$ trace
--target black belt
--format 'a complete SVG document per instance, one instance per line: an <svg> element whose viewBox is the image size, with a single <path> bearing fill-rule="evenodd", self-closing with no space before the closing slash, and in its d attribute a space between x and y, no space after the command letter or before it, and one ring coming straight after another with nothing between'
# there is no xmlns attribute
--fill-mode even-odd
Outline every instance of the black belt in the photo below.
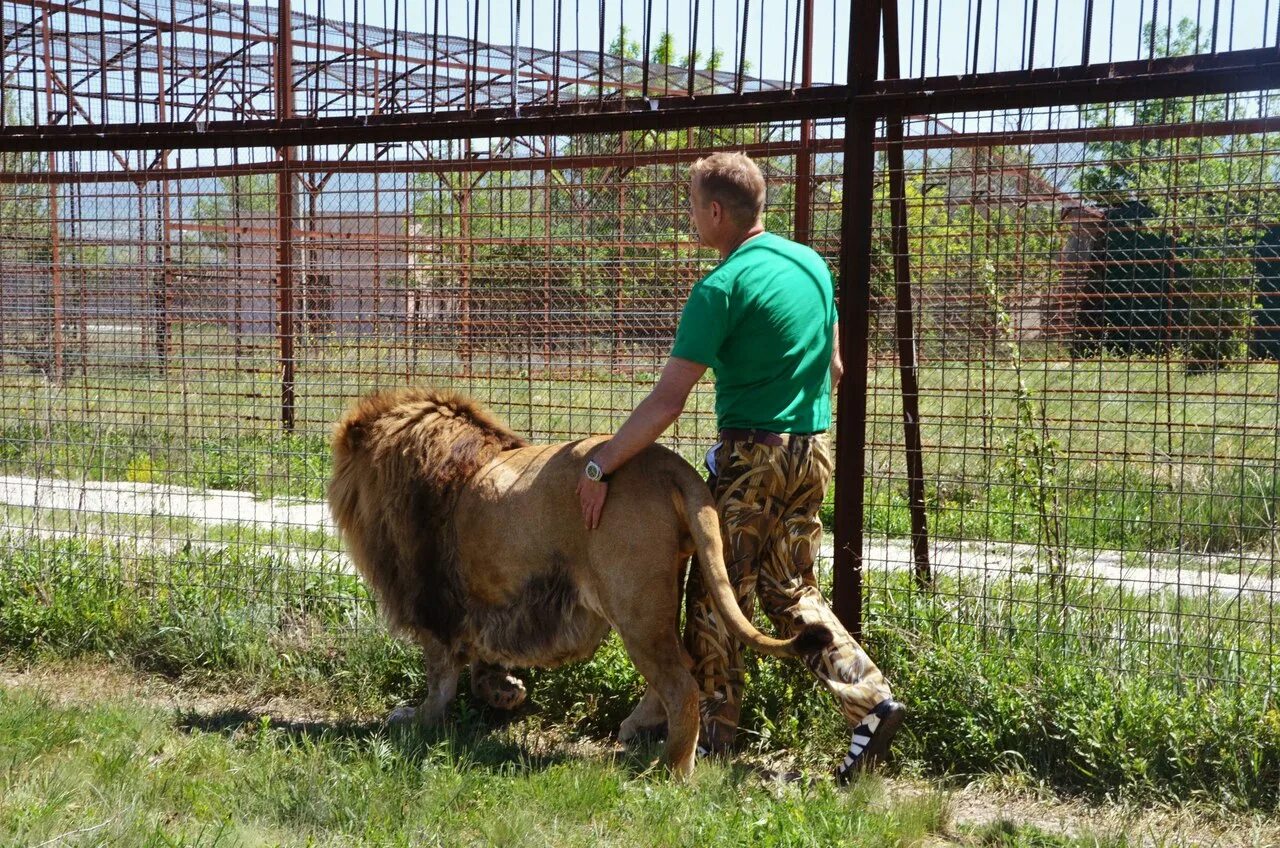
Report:
<svg viewBox="0 0 1280 848"><path fill-rule="evenodd" d="M758 429L747 429L725 428L720 431L719 438L721 442L728 443L745 441L750 443L771 446L783 446L788 438L811 437L826 431L819 431L815 433L792 433L784 434Z"/></svg>

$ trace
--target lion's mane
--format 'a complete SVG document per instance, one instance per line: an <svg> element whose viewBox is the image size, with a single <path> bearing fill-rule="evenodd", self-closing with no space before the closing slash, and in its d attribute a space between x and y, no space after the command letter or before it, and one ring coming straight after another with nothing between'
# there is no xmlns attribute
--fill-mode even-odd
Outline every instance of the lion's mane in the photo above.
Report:
<svg viewBox="0 0 1280 848"><path fill-rule="evenodd" d="M369 394L354 403L336 426L333 438L334 471L327 491L333 517L347 541L357 568L371 587L391 628L406 633L426 629L447 646L458 637L466 611L457 565L454 511L459 488L498 453L529 444L475 402L458 394L416 388Z"/></svg>

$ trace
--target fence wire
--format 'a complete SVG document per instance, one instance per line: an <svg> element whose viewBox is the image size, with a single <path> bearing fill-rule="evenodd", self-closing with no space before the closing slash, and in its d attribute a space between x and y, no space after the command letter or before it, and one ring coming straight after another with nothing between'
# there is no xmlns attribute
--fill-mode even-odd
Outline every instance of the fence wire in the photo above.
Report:
<svg viewBox="0 0 1280 848"><path fill-rule="evenodd" d="M657 379L688 287L714 264L689 231L687 166L720 148L749 151L768 178L767 228L812 244L838 270L841 248L863 222L870 231L869 281L841 280L843 326L868 351L866 421L839 421L835 441L848 462L854 429L867 433L861 492L832 492L823 520L859 497L865 633L931 631L997 655L1051 659L1066 650L1096 668L1136 678L1266 687L1274 685L1276 508L1280 493L1280 223L1275 82L1227 71L1261 67L1276 50L1280 9L1267 2L896 2L881 17L884 49L865 92L847 71L855 10L839 2L441 3L419 7L313 2L273 8L225 4L0 2L0 527L0 552L13 567L54 583L71 571L166 598L195 586L226 608L296 631L311 619L338 633L364 625L367 606L327 518L328 428L352 397L376 388L420 383L470 392L535 441L612 432ZM877 115L870 220L851 218L845 167L853 92ZM1062 94L1055 105L1010 103L1034 86L1069 86L1101 62L1109 80L1153 79L1145 100ZM714 436L711 384L703 383L665 441L695 462ZM822 557L826 585L836 558L829 538ZM855 330L860 301L870 313L865 339ZM1176 56L1201 62L1179 82ZM955 104L937 100L963 74Z"/></svg>

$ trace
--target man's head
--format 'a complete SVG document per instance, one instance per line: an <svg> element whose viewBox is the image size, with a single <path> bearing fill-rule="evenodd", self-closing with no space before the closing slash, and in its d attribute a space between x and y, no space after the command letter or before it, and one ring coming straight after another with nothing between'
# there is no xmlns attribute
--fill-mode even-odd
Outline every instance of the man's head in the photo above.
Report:
<svg viewBox="0 0 1280 848"><path fill-rule="evenodd" d="M746 234L760 223L765 201L765 181L757 165L746 154L722 152L697 160L691 168L691 212L701 243L725 252L740 242Z"/></svg>

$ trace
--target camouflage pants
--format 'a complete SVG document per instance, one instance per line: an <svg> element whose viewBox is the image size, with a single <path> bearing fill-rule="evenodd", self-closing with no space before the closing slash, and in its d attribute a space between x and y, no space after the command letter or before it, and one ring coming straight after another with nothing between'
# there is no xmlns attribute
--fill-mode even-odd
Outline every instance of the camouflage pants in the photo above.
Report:
<svg viewBox="0 0 1280 848"><path fill-rule="evenodd" d="M824 436L784 436L785 444L773 446L737 441L718 446L713 457L714 473L708 481L715 496L725 537L726 565L743 612L751 618L756 596L784 639L804 624L819 623L829 627L835 639L827 649L809 658L808 666L834 696L846 721L854 727L891 692L879 669L835 617L816 585L813 568L823 530L817 515L832 473L832 458ZM688 586L685 642L702 695L703 744L715 750L731 746L739 722L743 684L742 646L727 633L703 587L697 568L691 570Z"/></svg>

